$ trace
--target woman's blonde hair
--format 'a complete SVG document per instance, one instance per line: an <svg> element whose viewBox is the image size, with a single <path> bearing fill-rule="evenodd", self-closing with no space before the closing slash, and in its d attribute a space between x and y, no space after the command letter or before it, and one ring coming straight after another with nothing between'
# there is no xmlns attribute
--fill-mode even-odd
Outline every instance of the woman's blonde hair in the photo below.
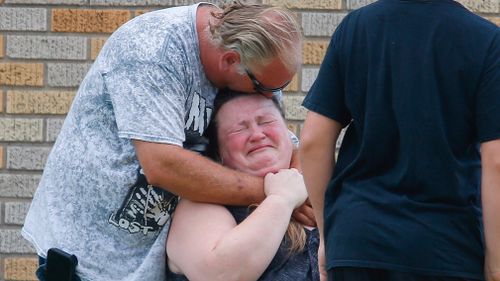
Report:
<svg viewBox="0 0 500 281"><path fill-rule="evenodd" d="M213 12L212 15L218 20L210 23L211 40L214 44L227 50L233 50L240 54L242 69L247 66L264 67L274 58L280 58L283 64L291 71L295 71L301 62L301 34L300 27L294 14L288 10L284 8L258 4L246 4L239 1L232 1L221 6L222 12Z"/></svg>
<svg viewBox="0 0 500 281"><path fill-rule="evenodd" d="M288 227L287 230L285 237L285 241L288 241L289 247L288 249L290 254L302 252L305 246L306 242L306 236L307 238L303 225L297 222L292 218Z"/></svg>
<svg viewBox="0 0 500 281"><path fill-rule="evenodd" d="M299 223L292 218L288 226L285 236L285 242L288 247L288 253L293 254L302 252L305 246L307 237L303 225ZM252 210L258 207L258 204L254 204L248 207Z"/></svg>

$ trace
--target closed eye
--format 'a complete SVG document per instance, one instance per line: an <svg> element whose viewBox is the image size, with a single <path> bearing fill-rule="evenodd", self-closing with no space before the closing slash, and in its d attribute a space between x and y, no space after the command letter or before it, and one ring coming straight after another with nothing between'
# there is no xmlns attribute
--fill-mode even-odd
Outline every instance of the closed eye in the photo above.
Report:
<svg viewBox="0 0 500 281"><path fill-rule="evenodd" d="M243 126L239 126L234 128L228 133L232 134L235 133L239 133L245 130L247 128Z"/></svg>
<svg viewBox="0 0 500 281"><path fill-rule="evenodd" d="M271 124L277 121L276 119L264 119L260 121L259 122L258 124L260 125Z"/></svg>

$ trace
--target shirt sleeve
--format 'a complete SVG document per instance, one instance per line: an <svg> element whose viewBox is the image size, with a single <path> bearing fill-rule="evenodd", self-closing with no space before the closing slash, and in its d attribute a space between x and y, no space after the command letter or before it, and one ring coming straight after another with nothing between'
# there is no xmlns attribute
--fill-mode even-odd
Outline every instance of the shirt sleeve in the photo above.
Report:
<svg viewBox="0 0 500 281"><path fill-rule="evenodd" d="M348 125L351 120L351 116L345 104L345 94L343 76L343 68L340 59L341 55L341 41L343 26L342 22L337 28L333 35L322 63L317 77L303 103L303 106L310 110L334 120L340 123L344 127Z"/></svg>
<svg viewBox="0 0 500 281"><path fill-rule="evenodd" d="M495 35L486 58L476 97L476 116L477 136L479 141L482 142L488 141L500 138L500 29L496 29L496 35Z"/></svg>
<svg viewBox="0 0 500 281"><path fill-rule="evenodd" d="M138 63L124 64L104 74L105 85L113 106L119 134L121 138L135 139L153 142L173 144L181 146L185 139L184 128L184 112L186 93L181 72L169 68L165 66L151 63Z"/></svg>

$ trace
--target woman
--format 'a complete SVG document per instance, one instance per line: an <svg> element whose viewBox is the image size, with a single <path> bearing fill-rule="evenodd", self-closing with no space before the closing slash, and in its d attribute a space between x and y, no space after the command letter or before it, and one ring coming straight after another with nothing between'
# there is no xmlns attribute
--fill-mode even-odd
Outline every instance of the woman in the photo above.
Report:
<svg viewBox="0 0 500 281"><path fill-rule="evenodd" d="M257 94L247 94L227 91L218 94L215 103L213 122L208 130L210 156L233 169L264 177L266 199L255 207L233 207L193 202L181 199L174 215L167 242L169 280L287 280L292 281L318 280L317 263L318 233L316 229L308 230L290 220L293 209L301 205L307 197L302 177L296 169L288 169L292 152L292 145L285 122L277 101Z"/></svg>

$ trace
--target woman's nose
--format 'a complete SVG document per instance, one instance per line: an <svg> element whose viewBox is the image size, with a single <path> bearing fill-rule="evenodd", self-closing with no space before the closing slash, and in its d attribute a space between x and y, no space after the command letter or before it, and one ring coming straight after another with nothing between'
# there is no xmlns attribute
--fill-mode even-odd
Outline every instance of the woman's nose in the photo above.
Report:
<svg viewBox="0 0 500 281"><path fill-rule="evenodd" d="M251 134L250 139L253 141L262 139L266 137L265 133L264 132L263 128L257 125L251 127Z"/></svg>

